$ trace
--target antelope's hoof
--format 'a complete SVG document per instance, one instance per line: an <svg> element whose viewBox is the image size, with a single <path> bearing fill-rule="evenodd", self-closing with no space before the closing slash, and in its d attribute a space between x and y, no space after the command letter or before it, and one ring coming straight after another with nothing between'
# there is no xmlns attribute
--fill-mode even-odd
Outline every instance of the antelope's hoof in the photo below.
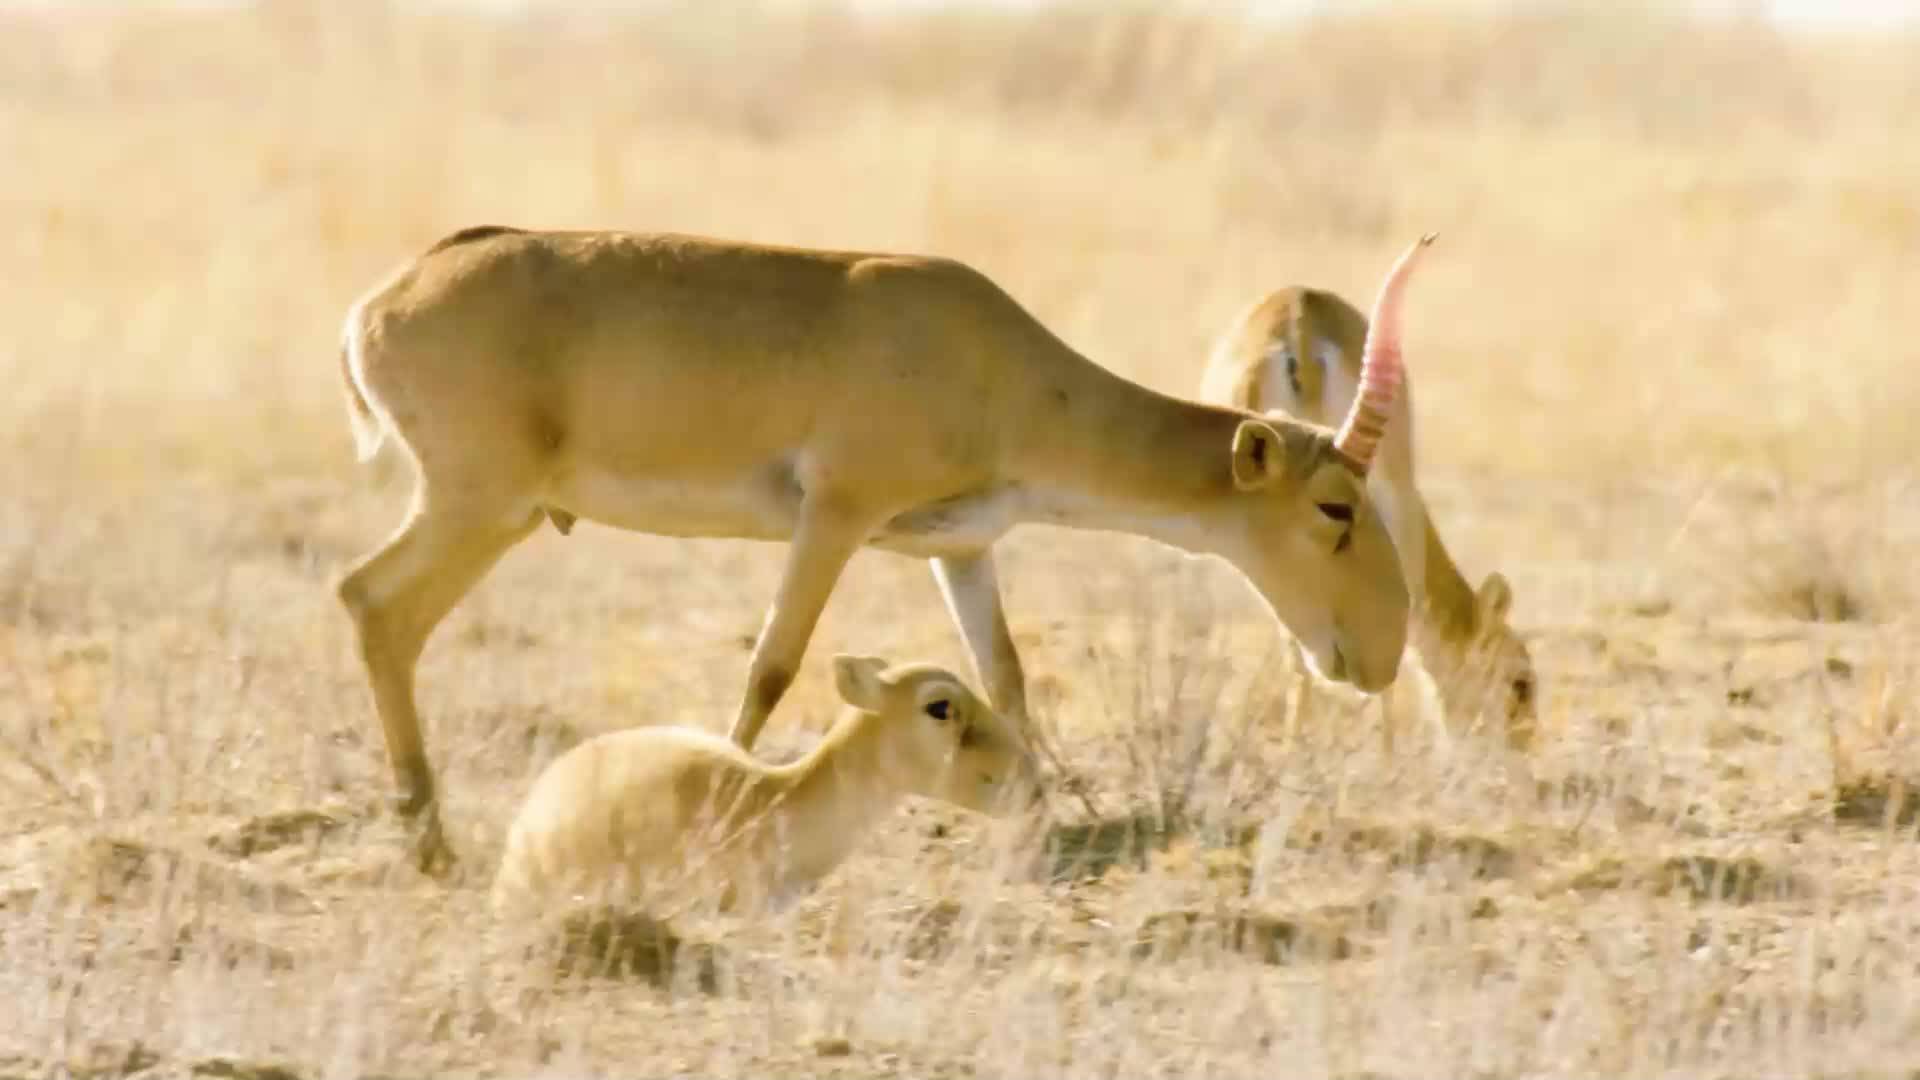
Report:
<svg viewBox="0 0 1920 1080"><path fill-rule="evenodd" d="M444 879L454 868L456 860L445 838L437 803L429 786L391 797L391 808L407 828L413 861L418 869L429 876Z"/></svg>
<svg viewBox="0 0 1920 1080"><path fill-rule="evenodd" d="M446 840L437 811L430 811L427 815L415 821L411 845L413 861L422 874L441 880L447 879L457 867L457 860Z"/></svg>

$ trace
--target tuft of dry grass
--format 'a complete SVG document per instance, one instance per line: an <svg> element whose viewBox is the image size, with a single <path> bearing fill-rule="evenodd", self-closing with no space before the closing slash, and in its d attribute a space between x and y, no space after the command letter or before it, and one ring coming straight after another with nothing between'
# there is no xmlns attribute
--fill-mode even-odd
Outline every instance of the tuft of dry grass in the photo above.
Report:
<svg viewBox="0 0 1920 1080"><path fill-rule="evenodd" d="M829 3L528 6L498 18L447 6L284 2L237 8L0 11L0 513L0 1074L282 1077L385 1074L1266 1075L1895 1075L1920 1069L1920 843L1915 704L1915 350L1897 332L1920 285L1920 36L1786 35L1759 21L1687 22L1651 6L1427 5L1265 23L1224 6L1071 4L1025 12L958 7L881 18ZM1087 790L1027 829L913 804L795 909L752 924L605 914L529 943L487 920L483 892L512 810L538 768L583 736L636 722L722 723L780 565L777 546L622 535L588 524L517 548L428 645L419 690L464 877L427 883L402 859L381 742L330 578L398 519L405 477L353 465L332 361L345 306L390 266L454 228L479 223L681 229L768 241L945 252L980 266L1088 355L1164 390L1191 391L1211 334L1263 290L1304 280L1362 298L1408 236L1443 233L1408 311L1423 490L1463 567L1507 572L1544 681L1542 729L1521 780L1484 740L1440 736L1385 761L1372 707L1329 693L1286 743L1284 642L1230 573L1125 537L1024 530L1006 541L1001 577L1049 734ZM763 746L796 754L832 712L824 656L838 648L966 665L924 567L874 552L857 557Z"/></svg>

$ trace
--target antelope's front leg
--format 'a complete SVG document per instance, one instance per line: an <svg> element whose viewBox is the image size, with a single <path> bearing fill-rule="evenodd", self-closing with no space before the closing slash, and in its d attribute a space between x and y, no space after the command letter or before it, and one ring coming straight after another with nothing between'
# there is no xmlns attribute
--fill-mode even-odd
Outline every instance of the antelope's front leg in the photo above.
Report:
<svg viewBox="0 0 1920 1080"><path fill-rule="evenodd" d="M953 619L969 651L977 676L987 691L993 707L1025 733L1029 725L1025 674L1004 613L991 548L969 555L932 558L931 569Z"/></svg>
<svg viewBox="0 0 1920 1080"><path fill-rule="evenodd" d="M791 543L782 580L753 651L747 682L730 736L742 748L750 749L767 719L795 677L816 624L848 561L886 516L861 511L847 501L827 495L809 494L801 505L800 520Z"/></svg>
<svg viewBox="0 0 1920 1080"><path fill-rule="evenodd" d="M1081 780L1070 771L1053 744L1050 733L1036 727L1028 707L1026 679L1019 654L1005 617L991 548L968 555L932 558L932 571L970 654L977 677L986 688L991 703L1027 741L1029 748L1039 755L1053 775L1050 781L1077 796L1091 817L1098 814Z"/></svg>

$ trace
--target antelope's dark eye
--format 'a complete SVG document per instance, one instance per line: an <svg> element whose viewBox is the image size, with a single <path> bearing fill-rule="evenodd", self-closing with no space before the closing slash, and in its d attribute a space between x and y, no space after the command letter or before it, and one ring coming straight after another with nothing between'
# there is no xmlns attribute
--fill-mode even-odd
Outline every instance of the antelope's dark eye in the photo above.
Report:
<svg viewBox="0 0 1920 1080"><path fill-rule="evenodd" d="M925 713L935 719L944 721L950 718L951 712L950 702L945 699L938 699L927 704L924 708Z"/></svg>
<svg viewBox="0 0 1920 1080"><path fill-rule="evenodd" d="M1351 524L1354 518L1353 507L1349 504L1329 502L1321 502L1316 504L1319 511L1330 520L1344 524Z"/></svg>
<svg viewBox="0 0 1920 1080"><path fill-rule="evenodd" d="M1527 704L1533 699L1534 687L1532 680L1524 677L1514 681L1512 685L1514 695L1520 704Z"/></svg>

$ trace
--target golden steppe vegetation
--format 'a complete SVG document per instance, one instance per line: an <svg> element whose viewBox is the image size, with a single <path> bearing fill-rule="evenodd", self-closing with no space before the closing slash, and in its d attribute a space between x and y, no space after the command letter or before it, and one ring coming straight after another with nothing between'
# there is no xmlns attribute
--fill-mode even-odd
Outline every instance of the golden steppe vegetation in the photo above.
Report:
<svg viewBox="0 0 1920 1080"><path fill-rule="evenodd" d="M823 4L657 4L626 13L532 5L519 15L291 1L192 12L81 5L0 12L0 1008L0 1076L420 1076L1908 1076L1920 1069L1920 682L1910 608L1919 584L1920 34L1787 36L1759 22L1682 22L1650 6L1420 6L1261 24L1220 7L1093 3L1046 12L934 10L880 20ZM1233 574L1130 538L1028 528L1009 537L1001 572L1049 732L1092 801L1054 797L1045 831L912 804L799 906L763 923L679 926L680 951L624 948L614 920L529 953L501 949L483 895L508 820L539 766L593 731L671 720L724 728L781 558L778 546L545 530L510 555L429 644L419 691L461 874L445 884L413 871L390 813L388 765L332 578L398 521L407 480L391 461L355 465L336 379L338 321L360 290L446 232L479 222L696 231L764 241L941 252L981 267L1086 354L1164 390L1192 392L1209 338L1261 291L1306 280L1362 300L1411 236L1440 231L1407 316L1425 490L1468 576L1503 569L1543 678L1543 726L1523 780L1483 737L1434 729L1383 757L1377 707L1333 695L1283 744L1287 651ZM844 648L969 669L923 565L873 552L856 559L762 748L795 754L832 715L826 656Z"/></svg>

